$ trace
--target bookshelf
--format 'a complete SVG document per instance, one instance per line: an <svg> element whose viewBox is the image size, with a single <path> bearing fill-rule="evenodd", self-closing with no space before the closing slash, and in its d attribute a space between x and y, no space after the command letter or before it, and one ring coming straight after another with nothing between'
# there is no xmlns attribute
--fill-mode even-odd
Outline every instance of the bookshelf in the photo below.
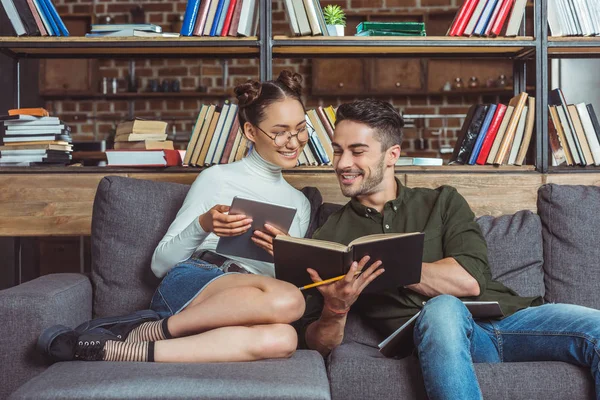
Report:
<svg viewBox="0 0 600 400"><path fill-rule="evenodd" d="M571 57L600 57L600 38L548 38L547 13L547 3L540 0L527 7L527 13L533 13L533 36L486 38L460 38L440 36L391 38L385 37L300 37L272 36L272 1L261 1L259 13L259 33L258 37L244 38L186 37L178 38L98 38L70 37L0 37L0 52L12 58L16 66L14 84L17 89L14 101L15 106L20 106L20 91L19 60L23 58L113 58L117 59L140 58L253 58L259 60L260 79L271 79L273 74L273 60L278 58L361 57L376 57L496 59L510 59L513 63L513 94L526 90L536 97L536 114L535 157L534 170L541 173L554 172L590 172L599 170L593 167L551 168L549 163L548 128L548 67L550 58ZM148 97L183 97L198 98L220 96L212 93L149 93L94 95L105 99ZM526 86L526 61L535 61L536 80L534 89ZM469 166L468 171L472 173L489 172L489 169ZM441 167L444 171L460 172L452 168ZM528 172L529 168L517 167L517 171ZM319 169L313 167L305 169L318 173ZM74 99L88 98L83 96L72 95ZM496 171L504 171L503 168L489 167ZM525 21L521 28L521 33L525 33Z"/></svg>

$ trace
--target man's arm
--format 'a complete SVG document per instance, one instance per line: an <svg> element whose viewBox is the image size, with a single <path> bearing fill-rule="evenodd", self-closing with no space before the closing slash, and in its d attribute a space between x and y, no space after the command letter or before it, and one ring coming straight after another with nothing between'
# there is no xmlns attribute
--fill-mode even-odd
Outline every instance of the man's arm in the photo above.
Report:
<svg viewBox="0 0 600 400"><path fill-rule="evenodd" d="M325 357L336 347L340 345L343 339L345 326L347 317L347 311L337 312L332 311L324 307L319 320L312 323L306 328L305 339L308 348L316 350Z"/></svg>
<svg viewBox="0 0 600 400"><path fill-rule="evenodd" d="M447 294L459 297L477 297L480 293L480 286L476 279L470 274L452 257L448 257L432 263L422 263L421 282L419 283L407 286L409 289L429 297L434 297L443 294Z"/></svg>

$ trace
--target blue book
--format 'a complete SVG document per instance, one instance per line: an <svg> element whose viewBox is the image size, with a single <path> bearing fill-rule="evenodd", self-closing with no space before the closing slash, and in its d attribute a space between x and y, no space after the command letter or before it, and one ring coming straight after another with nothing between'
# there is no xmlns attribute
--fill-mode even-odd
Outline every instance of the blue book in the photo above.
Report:
<svg viewBox="0 0 600 400"><path fill-rule="evenodd" d="M318 137L317 133L313 130L312 131L310 135L310 143L312 143L312 149L314 154L318 157L321 164L328 164L331 162L328 157Z"/></svg>
<svg viewBox="0 0 600 400"><path fill-rule="evenodd" d="M45 0L39 0L39 3L43 13L45 14L46 18L48 21L52 31L52 35L55 36L61 36L60 31L51 13Z"/></svg>
<svg viewBox="0 0 600 400"><path fill-rule="evenodd" d="M217 36L217 30L220 18L223 11L224 7L223 7L225 0L219 0L219 2L216 9L215 15L211 29L210 34L210 36Z"/></svg>
<svg viewBox="0 0 600 400"><path fill-rule="evenodd" d="M69 36L69 33L51 0L42 0L42 2L45 2L51 18L55 22L56 28L53 25L53 29L56 32L60 32L60 36Z"/></svg>
<svg viewBox="0 0 600 400"><path fill-rule="evenodd" d="M486 28L492 16L497 3L500 0L488 0L476 25L472 34L482 36L485 32Z"/></svg>
<svg viewBox="0 0 600 400"><path fill-rule="evenodd" d="M477 159L481 149L484 140L492 120L496 110L497 105L491 104L488 110L481 128L476 141L472 152L468 161L468 165L474 165Z"/></svg>
<svg viewBox="0 0 600 400"><path fill-rule="evenodd" d="M188 1L184 15L184 19L180 33L181 35L186 36L192 36L199 8L200 2L202 0L188 0Z"/></svg>
<svg viewBox="0 0 600 400"><path fill-rule="evenodd" d="M216 32L216 36L221 36L221 35L223 28L224 23L230 3L230 0L224 0L224 2L222 10L220 15Z"/></svg>

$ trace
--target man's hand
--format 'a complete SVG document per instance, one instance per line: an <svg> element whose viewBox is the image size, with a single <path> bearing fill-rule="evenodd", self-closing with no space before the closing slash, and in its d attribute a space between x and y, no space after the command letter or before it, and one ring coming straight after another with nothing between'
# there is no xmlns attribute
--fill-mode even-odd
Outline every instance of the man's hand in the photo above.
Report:
<svg viewBox="0 0 600 400"><path fill-rule="evenodd" d="M274 255L273 250L273 239L278 235L282 235L289 236L287 232L282 231L269 224L265 224L264 227L265 231L255 230L251 239L252 239L255 244L260 247L267 251L272 256Z"/></svg>
<svg viewBox="0 0 600 400"><path fill-rule="evenodd" d="M364 268L370 259L370 256L365 256L358 262L354 261L346 275L343 279L332 283L319 286L317 288L324 297L324 308L335 314L343 314L349 311L350 307L357 299L361 293L370 283L384 272L384 268L378 268L382 265L382 261L376 261L364 271ZM313 282L318 282L322 280L316 271L309 268L307 270Z"/></svg>
<svg viewBox="0 0 600 400"><path fill-rule="evenodd" d="M221 205L216 205L199 217L199 222L202 228L206 232L211 232L220 237L235 236L241 235L251 228L252 219L248 218L244 215L230 215L226 214L229 210L231 206Z"/></svg>

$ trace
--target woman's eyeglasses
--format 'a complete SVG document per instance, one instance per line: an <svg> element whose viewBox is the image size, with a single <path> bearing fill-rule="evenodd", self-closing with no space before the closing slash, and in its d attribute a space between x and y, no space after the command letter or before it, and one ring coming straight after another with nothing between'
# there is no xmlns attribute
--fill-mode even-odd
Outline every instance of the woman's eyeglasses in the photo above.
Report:
<svg viewBox="0 0 600 400"><path fill-rule="evenodd" d="M307 142L309 138L309 133L308 128L313 129L308 123L305 126L299 129L294 133L290 131L286 131L278 133L274 133L270 134L265 131L258 126L255 126L273 141L277 147L282 147L286 145L290 141L292 137L295 137L300 144L303 144Z"/></svg>

